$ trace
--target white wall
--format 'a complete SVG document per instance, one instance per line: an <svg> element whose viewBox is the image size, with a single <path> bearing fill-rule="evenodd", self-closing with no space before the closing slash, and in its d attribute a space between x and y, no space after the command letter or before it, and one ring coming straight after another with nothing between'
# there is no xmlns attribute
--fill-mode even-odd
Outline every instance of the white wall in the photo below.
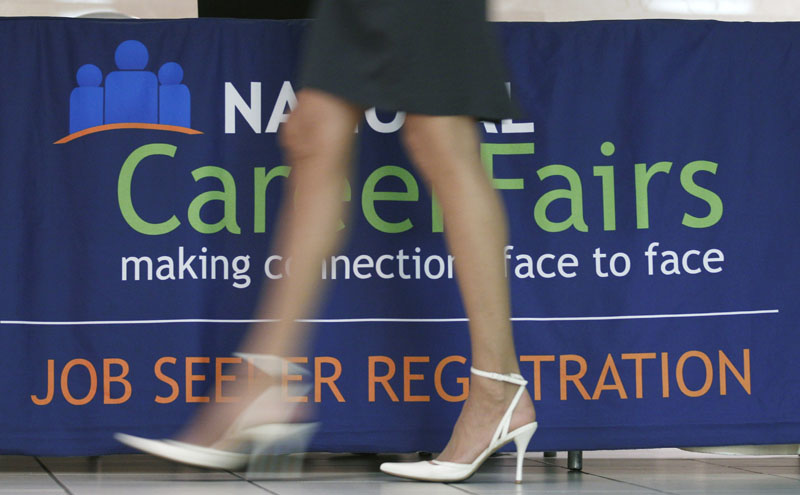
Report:
<svg viewBox="0 0 800 495"><path fill-rule="evenodd" d="M493 20L504 21L558 21L608 19L664 18L710 19L730 20L787 21L800 21L800 0L490 0L490 16Z"/></svg>
<svg viewBox="0 0 800 495"><path fill-rule="evenodd" d="M57 16L74 17L99 12L111 12L124 14L131 17L144 18L172 18L197 17L197 0L0 0L0 16Z"/></svg>
<svg viewBox="0 0 800 495"><path fill-rule="evenodd" d="M800 20L800 0L489 0L492 19L502 21L557 21L607 19L661 18L712 18L724 20L758 20L765 21ZM197 16L197 0L0 0L0 16L67 16L74 17L93 12L117 12L140 18L176 18Z"/></svg>

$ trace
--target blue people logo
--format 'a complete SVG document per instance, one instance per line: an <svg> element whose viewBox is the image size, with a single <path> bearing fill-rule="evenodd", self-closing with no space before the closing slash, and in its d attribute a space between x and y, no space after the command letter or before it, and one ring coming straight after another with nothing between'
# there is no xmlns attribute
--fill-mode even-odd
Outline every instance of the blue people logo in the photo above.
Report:
<svg viewBox="0 0 800 495"><path fill-rule="evenodd" d="M183 69L180 64L170 61L161 65L157 74L147 70L149 55L146 45L136 40L126 40L118 46L115 53L116 70L106 75L104 81L102 70L94 64L84 64L76 71L77 86L71 92L69 103L69 135L55 143L62 144L89 134L115 129L151 129L194 134L203 134L191 128L191 92L183 82Z"/></svg>

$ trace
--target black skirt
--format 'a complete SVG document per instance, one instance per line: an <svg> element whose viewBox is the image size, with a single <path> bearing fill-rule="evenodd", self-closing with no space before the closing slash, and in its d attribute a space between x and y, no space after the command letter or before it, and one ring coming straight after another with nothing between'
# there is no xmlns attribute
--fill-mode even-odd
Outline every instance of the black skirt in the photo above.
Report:
<svg viewBox="0 0 800 495"><path fill-rule="evenodd" d="M486 21L486 0L319 0L314 21L307 39L301 73L301 86L324 91L364 107L431 115L464 115L486 120L498 120L512 116L511 103L504 83L507 79L495 38L494 27Z"/></svg>

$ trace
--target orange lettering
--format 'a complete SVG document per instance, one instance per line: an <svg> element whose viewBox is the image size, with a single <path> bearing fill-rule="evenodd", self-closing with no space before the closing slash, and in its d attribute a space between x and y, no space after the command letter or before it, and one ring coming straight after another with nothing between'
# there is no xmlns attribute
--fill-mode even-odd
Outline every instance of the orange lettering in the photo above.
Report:
<svg viewBox="0 0 800 495"><path fill-rule="evenodd" d="M155 363L154 370L156 378L170 386L172 391L170 396L164 397L157 395L155 398L155 402L163 404L174 402L179 394L179 387L177 382L173 379L165 375L162 371L162 367L164 363L176 364L177 360L173 357L162 357Z"/></svg>
<svg viewBox="0 0 800 495"><path fill-rule="evenodd" d="M669 373L668 352L662 352L661 354L662 362L661 360L662 376L662 398L670 398L669 377Z"/></svg>
<svg viewBox="0 0 800 495"><path fill-rule="evenodd" d="M521 362L532 362L533 364L534 400L541 400L541 362L555 362L555 355L524 355L519 357Z"/></svg>
<svg viewBox="0 0 800 495"><path fill-rule="evenodd" d="M688 397L699 397L706 394L710 388L713 381L713 369L711 361L706 354L699 351L690 351L683 354L678 361L676 368L676 377L677 383L681 391ZM684 366L687 360L692 357L699 358L705 366L706 375L704 385L698 391L693 391L686 386L684 379Z"/></svg>
<svg viewBox="0 0 800 495"><path fill-rule="evenodd" d="M732 363L722 350L719 351L720 369L720 385L721 395L727 395L727 380L726 369L730 369L739 383L749 396L751 393L750 359L750 349L743 349L743 373L741 373L734 367Z"/></svg>
<svg viewBox="0 0 800 495"><path fill-rule="evenodd" d="M459 402L467 399L469 391L469 377L460 377L456 379L456 382L460 384L462 389L461 394L454 396L446 393L442 385L442 374L445 366L453 362L457 362L463 365L467 361L465 357L454 355L446 358L439 362L435 371L434 381L436 390L439 396L446 401L451 402Z"/></svg>
<svg viewBox="0 0 800 495"><path fill-rule="evenodd" d="M592 398L594 400L598 400L603 390L617 390L621 399L628 399L627 394L622 383L617 369L614 363L612 355L608 354L606 361L602 370ZM606 378L609 372L610 372L614 380L614 384L610 385L605 384Z"/></svg>
<svg viewBox="0 0 800 495"><path fill-rule="evenodd" d="M404 359L404 402L430 402L430 396L426 395L412 395L410 389L412 381L420 381L424 379L424 375L420 374L412 374L410 368L412 363L426 363L430 361L430 358L426 356L406 356Z"/></svg>
<svg viewBox="0 0 800 495"><path fill-rule="evenodd" d="M587 368L587 362L583 357L576 355L562 355L560 358L560 382L561 400L567 400L567 382L572 382L578 390L582 397L586 400L591 400L591 398L580 380L586 374ZM567 362L577 362L579 365L579 370L577 374L567 374Z"/></svg>
<svg viewBox="0 0 800 495"><path fill-rule="evenodd" d="M317 357L315 360L315 402L321 402L321 390L323 384L327 385L336 398L338 402L346 402L335 382L341 375L342 371L341 363L338 359L331 357ZM333 375L323 378L321 370L323 363L335 366Z"/></svg>
<svg viewBox="0 0 800 495"><path fill-rule="evenodd" d="M69 361L62 371L61 376L61 385L62 393L67 401L69 403L73 405L84 405L90 402L96 394L97 386L97 374L95 368L88 360L82 359L74 359ZM85 367L89 373L90 379L90 387L89 391L85 397L81 399L77 399L72 396L69 389L68 380L69 374L72 368L78 365Z"/></svg>
<svg viewBox="0 0 800 495"><path fill-rule="evenodd" d="M394 402L399 402L399 398L390 385L389 380L394 377L396 370L396 366L393 360L386 356L370 356L368 360L368 370L369 402L375 402L375 384L380 383L390 398ZM375 366L378 362L385 364L388 369L386 374L382 376L375 376Z"/></svg>
<svg viewBox="0 0 800 495"><path fill-rule="evenodd" d="M643 397L643 367L642 363L644 359L656 359L656 353L626 353L621 356L622 360L635 360L636 398L639 399Z"/></svg>
<svg viewBox="0 0 800 495"><path fill-rule="evenodd" d="M185 363L185 367L186 403L203 403L210 402L210 397L206 396L195 396L193 392L193 382L205 381L207 375L197 375L193 374L193 364L206 364L210 363L210 357L187 357Z"/></svg>
<svg viewBox="0 0 800 495"><path fill-rule="evenodd" d="M54 395L54 360L47 360L47 393L44 399L40 399L35 395L31 395L30 397L33 403L38 406L46 405L50 403Z"/></svg>
<svg viewBox="0 0 800 495"><path fill-rule="evenodd" d="M116 358L110 358L103 361L104 367L104 404L120 404L129 400L132 394L132 388L130 382L124 378L129 374L129 365L125 360ZM113 382L122 384L125 393L119 398L111 398L110 387ZM120 366L122 369L120 374L116 376L111 376L111 364Z"/></svg>
<svg viewBox="0 0 800 495"><path fill-rule="evenodd" d="M228 375L223 373L223 364L242 364L242 358L234 357L219 357L216 359L215 388L215 400L222 403L235 402L240 398L238 397L227 397L223 395L222 386L224 382L229 381L233 382L237 380L237 375Z"/></svg>

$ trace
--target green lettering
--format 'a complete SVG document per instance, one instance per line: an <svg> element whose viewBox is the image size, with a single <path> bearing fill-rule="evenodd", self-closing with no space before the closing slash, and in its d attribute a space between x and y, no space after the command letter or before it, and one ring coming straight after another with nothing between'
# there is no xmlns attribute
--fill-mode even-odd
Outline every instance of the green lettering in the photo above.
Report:
<svg viewBox="0 0 800 495"><path fill-rule="evenodd" d="M658 173L669 173L673 162L658 162L648 169L646 163L639 163L635 165L635 183L636 205L637 229L649 229L649 204L648 191L649 183L653 176Z"/></svg>
<svg viewBox="0 0 800 495"><path fill-rule="evenodd" d="M694 196L706 202L709 206L709 212L706 217L700 218L685 213L683 219L682 224L691 228L707 228L713 226L721 219L723 212L723 204L721 198L715 193L696 184L693 179L695 173L699 171L704 171L709 172L715 175L719 164L708 161L700 160L689 163L682 169L680 177L681 183L685 191Z"/></svg>
<svg viewBox="0 0 800 495"><path fill-rule="evenodd" d="M383 233L399 233L407 231L413 227L412 222L407 218L400 222L388 222L379 216L375 208L375 201L418 201L419 193L418 184L412 175L406 169L396 166L383 166L373 171L364 183L362 197L362 207L365 217L372 226ZM380 180L389 176L393 176L402 180L406 188L405 192L395 192L375 191L376 186Z"/></svg>
<svg viewBox="0 0 800 495"><path fill-rule="evenodd" d="M431 195L432 197L432 201L431 205L432 209L432 233L439 233L443 232L444 225L443 224L443 214L441 206L435 194L434 190Z"/></svg>
<svg viewBox="0 0 800 495"><path fill-rule="evenodd" d="M289 166L278 166L273 168L265 175L265 167L258 167L254 169L254 193L255 197L254 212L254 233L265 233L266 229L266 190L271 181L277 177L281 177L288 178L291 170Z"/></svg>
<svg viewBox="0 0 800 495"><path fill-rule="evenodd" d="M614 166L596 166L593 168L594 176L602 178L603 215L604 219L604 231L616 231L615 191L614 174Z"/></svg>
<svg viewBox="0 0 800 495"><path fill-rule="evenodd" d="M548 232L560 232L572 227L581 232L587 232L588 228L583 217L583 208L582 187L579 175L572 168L562 165L552 165L541 168L536 172L541 180L558 175L567 179L570 189L558 189L547 192L537 202L534 209L534 216L537 223L542 229ZM569 199L571 204L571 214L567 219L561 222L553 222L548 219L546 212L549 205L554 201L560 199Z"/></svg>
<svg viewBox="0 0 800 495"><path fill-rule="evenodd" d="M524 189L524 178L496 178L494 174L494 156L499 155L509 155L534 154L535 150L534 143L481 143L480 152L482 161L494 188L500 190L519 190ZM435 195L432 196L432 232L439 233L443 232L443 216L441 207Z"/></svg>
<svg viewBox="0 0 800 495"><path fill-rule="evenodd" d="M196 231L206 234L212 234L220 231L224 228L234 234L240 234L241 230L236 221L236 188L234 179L227 170L212 166L205 166L191 172L196 182L204 178L217 178L223 185L223 191L208 191L199 195L190 203L187 214L191 225ZM208 224L201 219L200 212L203 206L212 201L223 201L224 207L223 219L213 224Z"/></svg>
<svg viewBox="0 0 800 495"><path fill-rule="evenodd" d="M125 161L120 171L118 182L118 202L122 216L131 228L144 235L161 235L171 232L180 225L180 221L173 215L166 221L159 223L150 223L141 218L134 208L131 195L131 185L134 172L141 161L150 156L160 155L174 158L177 147L167 144L155 143L142 146L133 151Z"/></svg>
<svg viewBox="0 0 800 495"><path fill-rule="evenodd" d="M482 143L480 148L481 158L494 187L499 190L519 190L524 189L524 179L520 178L509 179L507 178L495 179L494 170L494 162L493 160L496 155L517 155L526 154L533 155L535 151L534 143Z"/></svg>

